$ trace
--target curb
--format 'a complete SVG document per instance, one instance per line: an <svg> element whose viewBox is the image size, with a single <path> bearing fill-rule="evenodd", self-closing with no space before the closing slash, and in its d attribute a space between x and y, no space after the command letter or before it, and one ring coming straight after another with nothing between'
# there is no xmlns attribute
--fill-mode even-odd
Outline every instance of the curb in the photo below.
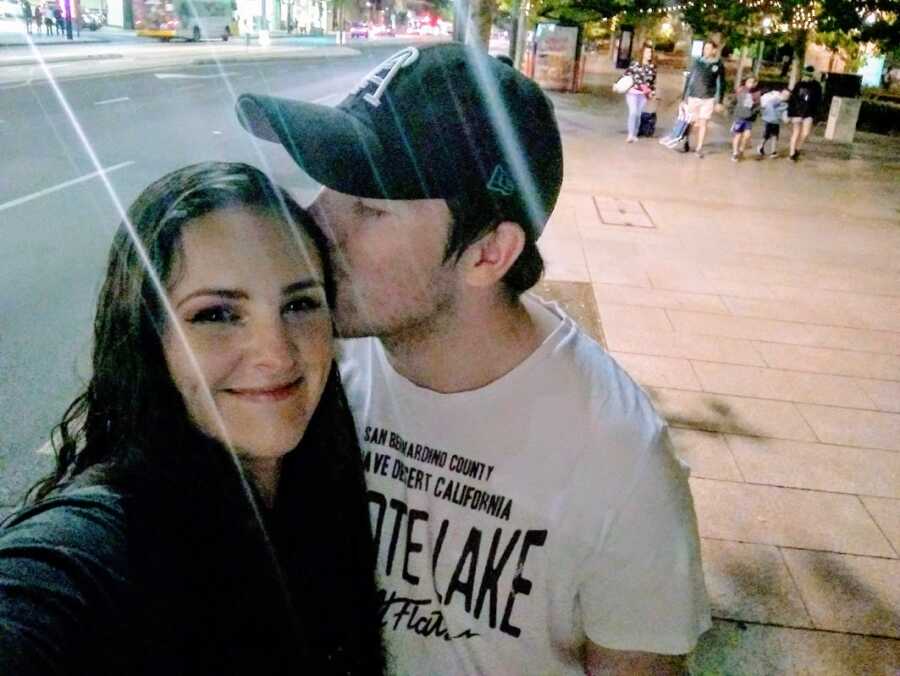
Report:
<svg viewBox="0 0 900 676"><path fill-rule="evenodd" d="M358 50L346 47L324 47L320 48L303 48L297 51L289 50L273 54L241 54L227 55L220 57L199 57L183 62L187 65L214 65L222 63L258 62L292 59L327 58L357 56L362 53ZM35 57L23 57L7 59L0 59L0 68L34 65L38 65L42 62L47 63L57 63L116 60L124 58L124 54L118 53L103 54L71 55L39 59ZM144 69L139 67L134 70Z"/></svg>
<svg viewBox="0 0 900 676"><path fill-rule="evenodd" d="M123 58L123 54L113 53L107 54L71 55L68 56L48 57L41 59L34 57L23 57L0 60L0 68L28 65L37 65L41 63L60 63L86 61L98 61L119 59Z"/></svg>
<svg viewBox="0 0 900 676"><path fill-rule="evenodd" d="M199 57L192 60L190 65L215 65L227 63L268 62L292 59L307 59L357 56L362 53L358 50L346 47L325 47L321 48L306 48L302 51L288 51L278 54L263 54L229 55L221 57Z"/></svg>

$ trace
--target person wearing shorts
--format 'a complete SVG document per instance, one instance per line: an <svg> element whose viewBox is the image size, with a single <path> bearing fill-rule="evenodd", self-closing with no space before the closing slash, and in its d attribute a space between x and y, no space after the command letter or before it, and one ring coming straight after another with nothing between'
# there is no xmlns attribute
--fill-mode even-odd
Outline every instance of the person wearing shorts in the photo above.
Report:
<svg viewBox="0 0 900 676"><path fill-rule="evenodd" d="M767 156L771 158L777 157L777 148L781 122L787 111L787 101L791 92L786 88L780 91L770 91L762 96L760 102L762 119L765 125L763 139L757 150L759 157ZM767 154L766 149L770 139L772 140L771 149Z"/></svg>
<svg viewBox="0 0 900 676"><path fill-rule="evenodd" d="M756 90L757 82L756 77L746 77L743 83L736 91L736 103L734 111L734 120L731 128L732 136L732 161L736 162L743 158L744 151L751 138L753 124L758 114L758 94Z"/></svg>
<svg viewBox="0 0 900 676"><path fill-rule="evenodd" d="M788 103L788 115L792 124L792 130L790 144L790 158L793 162L798 160L800 151L810 133L822 99L822 89L820 84L814 77L814 66L806 66L803 78L792 90Z"/></svg>
<svg viewBox="0 0 900 676"><path fill-rule="evenodd" d="M688 114L696 122L697 134L696 155L703 158L703 146L706 135L708 122L715 110L721 110L725 87L725 67L718 55L718 44L708 39L703 45L703 56L695 61L688 77L685 82L682 98L686 99ZM683 149L685 153L689 151L689 143L686 138Z"/></svg>

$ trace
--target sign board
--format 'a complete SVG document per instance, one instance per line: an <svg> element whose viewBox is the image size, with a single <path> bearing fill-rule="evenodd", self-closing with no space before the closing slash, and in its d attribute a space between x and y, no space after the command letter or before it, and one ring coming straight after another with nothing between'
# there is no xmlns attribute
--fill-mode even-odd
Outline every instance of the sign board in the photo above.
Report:
<svg viewBox="0 0 900 676"><path fill-rule="evenodd" d="M885 55L872 55L870 54L865 57L864 63L857 73L862 76L862 86L867 87L880 87L882 83L882 77L885 61Z"/></svg>
<svg viewBox="0 0 900 676"><path fill-rule="evenodd" d="M703 46L706 40L692 40L691 47L691 56L694 58L700 58L703 54Z"/></svg>
<svg viewBox="0 0 900 676"><path fill-rule="evenodd" d="M616 45L615 56L615 67L618 69L624 69L630 67L632 49L633 45L634 31L633 27L629 26L623 26L619 34Z"/></svg>
<svg viewBox="0 0 900 676"><path fill-rule="evenodd" d="M576 53L579 27L563 26L552 23L540 23L536 26L534 41L534 79L542 88L557 90L570 91L575 87Z"/></svg>

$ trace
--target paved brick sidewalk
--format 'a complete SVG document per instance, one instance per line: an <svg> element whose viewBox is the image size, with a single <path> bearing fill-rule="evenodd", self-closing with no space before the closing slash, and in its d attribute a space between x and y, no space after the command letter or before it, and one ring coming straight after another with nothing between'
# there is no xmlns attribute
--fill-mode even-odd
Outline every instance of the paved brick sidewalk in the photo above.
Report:
<svg viewBox="0 0 900 676"><path fill-rule="evenodd" d="M692 659L696 674L897 674L900 669L900 288L900 149L897 140L867 136L852 149L815 140L799 164L783 159L730 162L727 118L714 123L706 159L677 154L650 140L625 144L625 103L603 87L598 95L554 95L564 138L566 173L562 197L540 245L548 261L548 280L591 285L608 349L648 391L672 425L676 447L692 467L692 486L700 525L707 582L717 620ZM666 130L674 105L678 73L664 74L660 129Z"/></svg>

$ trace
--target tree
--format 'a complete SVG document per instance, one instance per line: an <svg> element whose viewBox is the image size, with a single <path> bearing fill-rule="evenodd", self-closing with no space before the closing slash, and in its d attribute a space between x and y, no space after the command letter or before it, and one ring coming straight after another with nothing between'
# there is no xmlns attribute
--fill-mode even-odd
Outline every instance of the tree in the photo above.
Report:
<svg viewBox="0 0 900 676"><path fill-rule="evenodd" d="M796 81L804 57L807 44L811 41L836 49L840 48L852 58L861 43L874 42L884 49L895 49L898 44L898 27L897 19L900 2L895 0L690 0L684 10L684 20L697 32L704 35L719 34L726 45L741 50L756 40L773 38L791 46L794 56L794 66L790 81Z"/></svg>

